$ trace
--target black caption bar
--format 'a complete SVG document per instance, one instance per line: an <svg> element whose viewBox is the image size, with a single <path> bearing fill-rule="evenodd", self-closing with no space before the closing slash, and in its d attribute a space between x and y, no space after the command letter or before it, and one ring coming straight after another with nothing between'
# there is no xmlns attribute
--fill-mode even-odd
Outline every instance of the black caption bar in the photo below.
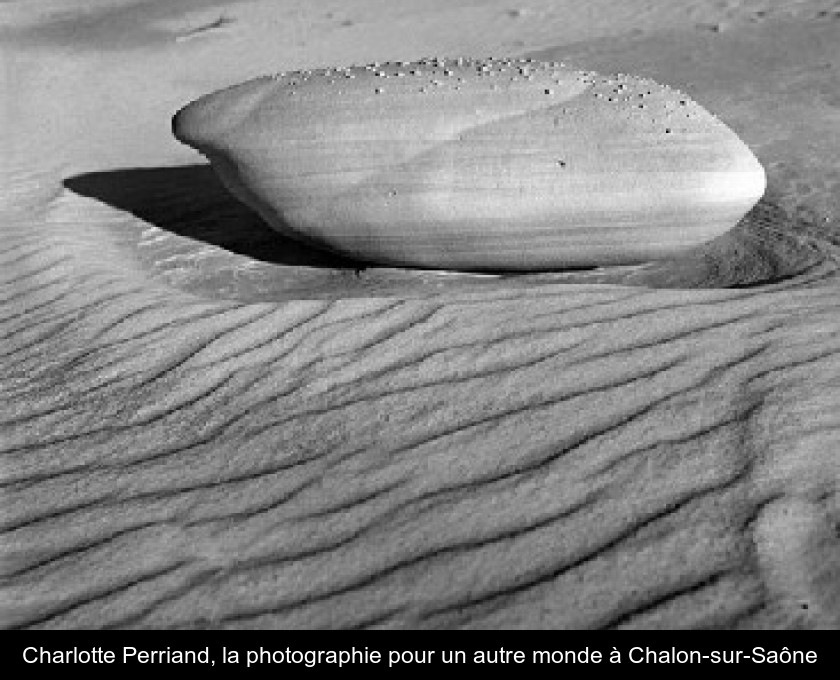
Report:
<svg viewBox="0 0 840 680"><path fill-rule="evenodd" d="M651 669L689 666L710 668L737 667L758 670L796 666L808 669L837 667L838 656L835 632L771 632L757 633L713 632L589 632L583 631L493 632L489 633L409 631L393 632L312 632L295 631L251 632L214 630L179 632L146 631L92 632L6 632L0 656L4 669L48 671L80 670L86 673L100 669L111 672L117 668L185 670L185 666L206 673L259 672L307 673L311 671L396 673L407 670L456 671L526 667L531 670L592 669L596 666L611 670L630 667Z"/></svg>

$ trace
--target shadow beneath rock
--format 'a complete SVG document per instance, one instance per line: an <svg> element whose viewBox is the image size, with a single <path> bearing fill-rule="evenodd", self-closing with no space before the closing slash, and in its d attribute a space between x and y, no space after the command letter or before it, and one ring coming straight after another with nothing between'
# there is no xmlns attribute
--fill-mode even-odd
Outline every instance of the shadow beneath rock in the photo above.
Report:
<svg viewBox="0 0 840 680"><path fill-rule="evenodd" d="M769 193L732 230L710 242L662 260L642 264L537 272L490 272L441 271L381 266L347 258L293 240L268 227L259 216L229 194L208 164L191 166L123 169L79 175L64 180L67 189L132 214L147 223L184 238L145 251L156 274L175 274L181 286L213 296L223 295L248 300L300 297L335 298L360 295L415 294L455 287L496 285L605 284L664 289L753 288L791 280L798 286L800 280L836 275L837 261L829 254L835 250L816 220L782 208L784 201ZM257 266L242 268L240 258L200 257L203 243L253 260Z"/></svg>
<svg viewBox="0 0 840 680"><path fill-rule="evenodd" d="M133 168L83 174L66 179L63 185L77 194L98 200L120 210L128 212L148 223L175 234L223 248L229 251L272 264L340 269L364 269L364 263L314 248L284 236L268 227L259 216L230 195L208 164L175 167Z"/></svg>

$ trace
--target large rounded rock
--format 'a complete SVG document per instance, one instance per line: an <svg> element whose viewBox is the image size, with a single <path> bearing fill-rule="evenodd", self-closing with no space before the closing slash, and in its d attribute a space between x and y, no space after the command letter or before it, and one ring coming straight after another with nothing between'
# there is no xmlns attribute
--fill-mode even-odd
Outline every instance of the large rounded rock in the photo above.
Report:
<svg viewBox="0 0 840 680"><path fill-rule="evenodd" d="M627 76L604 77L555 64L520 60L430 60L288 73L256 79L203 97L180 110L172 122L176 137L206 154L228 188L278 231L341 253L380 263L468 269L539 269L637 262L670 255L706 241L728 230L763 195L765 172L749 150L731 130L683 94L650 81Z"/></svg>

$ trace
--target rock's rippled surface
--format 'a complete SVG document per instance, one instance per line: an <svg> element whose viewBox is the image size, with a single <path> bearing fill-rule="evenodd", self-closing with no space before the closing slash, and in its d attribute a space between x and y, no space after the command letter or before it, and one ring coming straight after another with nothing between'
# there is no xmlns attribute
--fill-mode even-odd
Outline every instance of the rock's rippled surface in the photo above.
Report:
<svg viewBox="0 0 840 680"><path fill-rule="evenodd" d="M522 60L434 60L286 73L263 77L203 97L182 109L172 121L175 136L206 154L228 188L277 230L334 251L374 262L428 267L525 270L632 263L672 255L724 233L761 197L765 188L764 169L734 132L683 94L653 82L624 75L606 77L557 64Z"/></svg>

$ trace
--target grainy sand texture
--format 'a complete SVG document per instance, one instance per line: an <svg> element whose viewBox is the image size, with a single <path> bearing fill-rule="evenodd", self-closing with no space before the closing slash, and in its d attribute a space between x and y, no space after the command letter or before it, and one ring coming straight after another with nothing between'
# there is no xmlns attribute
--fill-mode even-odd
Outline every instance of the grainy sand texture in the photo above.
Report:
<svg viewBox="0 0 840 680"><path fill-rule="evenodd" d="M8 628L517 628L837 628L840 624L840 82L840 3L832 0L521 0L365 0L312 2L305 0L23 0L0 3L0 140L0 571L0 624ZM478 274L369 266L284 239L227 192L201 155L172 137L170 119L187 101L267 72L436 57L525 57L652 79L685 92L737 133L767 170L766 195L732 230L691 251L656 262L537 273Z"/></svg>

